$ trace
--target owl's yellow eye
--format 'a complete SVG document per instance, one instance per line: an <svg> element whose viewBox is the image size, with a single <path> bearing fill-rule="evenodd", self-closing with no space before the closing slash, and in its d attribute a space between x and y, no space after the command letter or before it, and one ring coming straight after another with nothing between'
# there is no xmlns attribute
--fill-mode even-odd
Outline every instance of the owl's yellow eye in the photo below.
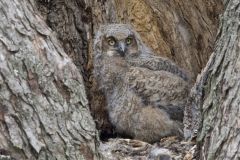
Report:
<svg viewBox="0 0 240 160"><path fill-rule="evenodd" d="M115 41L113 38L109 38L108 40L108 44L112 46L115 45L116 42Z"/></svg>
<svg viewBox="0 0 240 160"><path fill-rule="evenodd" d="M132 43L132 38L130 37L129 36L126 40L126 44L129 45Z"/></svg>

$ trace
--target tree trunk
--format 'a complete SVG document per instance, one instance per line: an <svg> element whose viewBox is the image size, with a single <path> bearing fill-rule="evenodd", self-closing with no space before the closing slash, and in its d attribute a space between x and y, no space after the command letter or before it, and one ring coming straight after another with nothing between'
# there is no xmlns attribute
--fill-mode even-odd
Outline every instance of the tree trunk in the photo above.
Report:
<svg viewBox="0 0 240 160"><path fill-rule="evenodd" d="M112 23L130 23L140 34L145 43L154 50L156 55L167 57L173 60L178 64L188 70L194 79L198 73L205 65L212 51L218 25L218 15L222 9L222 1L214 0L182 1L176 0L163 1L149 0L66 0L21 0L0 0L1 11L0 22L0 125L0 155L8 155L17 159L100 159L97 148L98 138L94 123L88 108L89 104L98 129L109 132L111 128L106 115L104 98L98 89L91 74L92 66L92 45L94 34L101 24ZM223 37L223 31L232 29L238 24L233 22L231 27L227 27L222 23L222 31L219 38L218 45L212 58L195 88L197 93L197 106L204 104L204 118L210 125L203 125L200 141L207 142L207 133L213 133L213 128L204 129L219 122L216 118L220 115L216 115L211 122L207 115L216 112L216 107L210 106L211 98L203 99L205 97L218 95L219 99L213 99L211 104L229 106L226 102L236 104L237 96L232 93L238 88L233 88L237 79L222 82L223 79L230 80L230 74L226 71L235 65L234 75L238 72L237 67L237 58L232 60L228 58L234 58L233 53L237 54L237 47L233 47L225 52L225 48L234 43L233 37ZM217 52L224 52L229 54L232 49L231 56L216 56ZM210 150L216 139L210 143L202 143ZM215 154L208 155L203 149L202 157L215 156ZM227 139L230 134L219 138L223 141ZM201 88L203 83L208 85L207 90ZM226 87L220 88L219 83L226 83ZM230 97L234 98L230 102L226 100ZM197 123L200 119L194 114ZM220 114L230 110L221 110ZM221 153L215 147L215 153ZM223 89L218 94L217 89ZM209 79L212 75L217 78ZM218 69L212 70L214 65ZM224 91L223 97L219 95ZM230 8L231 13L235 8ZM37 10L41 11L41 17ZM234 14L236 20L238 15ZM221 38L228 41L224 42Z"/></svg>
<svg viewBox="0 0 240 160"><path fill-rule="evenodd" d="M197 138L200 151L200 159L216 160L220 160L240 159L240 136L239 132L240 126L240 112L239 108L240 104L240 44L240 4L239 0L230 0L225 2L225 11L220 17L220 25L214 51L207 65L200 76L193 90L192 94L193 101L191 111L195 112L190 114L194 118L189 121L193 122L191 127L197 129L200 124L200 127ZM202 120L199 119L200 115L202 115Z"/></svg>
<svg viewBox="0 0 240 160"><path fill-rule="evenodd" d="M56 37L56 34L49 29L38 13L35 2L23 0L0 0L0 10L1 14L0 19L0 129L0 159L12 157L18 160L29 159L69 159L73 160L86 159L100 159L96 146L98 142L97 133L94 122L90 114L88 107L88 102L82 77L72 60L67 56Z"/></svg>
<svg viewBox="0 0 240 160"><path fill-rule="evenodd" d="M57 34L65 51L82 73L87 91L88 98L90 102L90 107L98 129L104 132L111 133L111 127L107 117L105 105L105 99L97 88L95 81L92 76L91 72L92 68L92 45L95 32L101 24L114 23L130 23L140 34L145 43L154 50L156 55L170 58L190 72L193 78L193 83L195 77L205 65L210 55L215 37L218 24L218 15L222 9L221 1L215 0L182 1L173 0L167 1L145 0L111 0L105 1L93 0L89 1L79 0L59 0L49 1L39 0L38 7L47 23Z"/></svg>

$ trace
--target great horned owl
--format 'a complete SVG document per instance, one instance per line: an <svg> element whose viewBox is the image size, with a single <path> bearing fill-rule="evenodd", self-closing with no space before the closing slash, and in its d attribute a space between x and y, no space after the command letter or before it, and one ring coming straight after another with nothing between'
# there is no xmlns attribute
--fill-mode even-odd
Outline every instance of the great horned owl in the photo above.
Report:
<svg viewBox="0 0 240 160"><path fill-rule="evenodd" d="M125 24L111 24L101 26L95 37L94 46L94 75L98 82L100 88L106 96L108 113L110 121L116 129L117 133L148 142L154 142L165 136L177 135L182 136L182 127L183 112L187 99L189 90L188 85L188 78L187 74L170 60L152 55L150 50L145 46L137 32L129 25Z"/></svg>

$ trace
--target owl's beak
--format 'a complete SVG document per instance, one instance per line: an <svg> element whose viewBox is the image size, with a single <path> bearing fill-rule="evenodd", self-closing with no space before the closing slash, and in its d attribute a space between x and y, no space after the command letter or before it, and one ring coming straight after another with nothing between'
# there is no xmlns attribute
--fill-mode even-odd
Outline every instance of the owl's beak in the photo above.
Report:
<svg viewBox="0 0 240 160"><path fill-rule="evenodd" d="M121 56L124 57L125 55L126 50L126 46L125 43L121 42L118 44L118 50Z"/></svg>

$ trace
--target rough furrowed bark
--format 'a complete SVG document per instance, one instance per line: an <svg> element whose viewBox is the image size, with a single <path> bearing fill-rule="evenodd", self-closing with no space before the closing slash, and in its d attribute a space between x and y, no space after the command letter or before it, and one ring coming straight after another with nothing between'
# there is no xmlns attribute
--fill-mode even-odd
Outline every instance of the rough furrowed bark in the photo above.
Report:
<svg viewBox="0 0 240 160"><path fill-rule="evenodd" d="M93 0L89 1L81 0L37 0L38 4L31 0L0 0L0 129L0 156L10 156L16 159L97 159L101 158L97 152L96 143L98 139L96 135L95 125L88 109L88 103L85 91L85 86L88 92L93 115L100 130L107 130L108 126L104 98L91 77L92 45L94 34L100 24L113 23L131 23L140 34L145 43L154 50L156 55L168 57L189 71L190 71L194 78L205 64L211 52L218 22L217 16L222 8L221 1L213 0L186 1L182 2L175 0L166 1L146 0L113 0L105 1ZM233 128L237 125L235 117L239 116L237 106L234 110L224 107L230 104L238 104L238 79L237 75L230 81L231 73L237 74L239 66L236 46L232 44L225 47L224 42L219 42L213 55L197 85L196 91L198 98L195 104L199 107L200 104L204 104L203 113L205 121L200 138L204 143L202 157L212 158L217 155L222 156L227 152L229 157L237 157L237 148L229 137L236 137L237 143L239 138ZM234 59L228 59L225 64L226 55L232 51L226 51L216 56L217 51L227 50L228 46L236 55ZM239 23L235 13L235 23L228 21L232 26L221 30L230 32ZM219 126L224 123L226 119L232 119L232 125ZM224 141L228 142L233 148L229 153L226 148ZM230 38L225 38L228 43L234 43L234 36ZM43 16L52 30L47 27L42 20ZM212 131L220 133L221 137L214 136ZM37 6L42 12L41 18L38 13ZM223 103L222 108L214 107ZM224 114L224 119L216 120ZM209 95L214 98L203 99ZM218 77L210 80L209 76ZM224 146L221 151L217 146ZM193 115L199 117L198 111ZM225 136L223 130L229 131ZM218 97L219 91L224 94ZM202 87L206 84L206 90ZM211 150L210 154L206 150ZM210 112L213 116L209 117ZM216 110L218 114L214 115ZM217 69L212 66L216 65ZM225 87L221 86L226 83Z"/></svg>
<svg viewBox="0 0 240 160"><path fill-rule="evenodd" d="M193 97L192 110L202 114L202 121L197 118L195 113L192 114L194 124L192 124L192 127L198 128L198 123L194 122L200 121L200 127L197 139L198 141L198 146L200 150L200 159L216 160L219 159L240 159L240 141L239 126L240 112L239 108L240 104L240 45L240 2L237 0L231 0L226 2L225 3L225 11L220 17L220 24L217 39L213 53L207 65L195 85Z"/></svg>
<svg viewBox="0 0 240 160"><path fill-rule="evenodd" d="M90 5L91 1L77 0L57 0L51 1L37 0L37 6L49 27L57 33L57 38L63 43L61 43L64 49L68 56L72 59L74 63L80 70L85 81L87 81L89 77L89 68L88 63L90 58L89 51L91 48L91 44L88 42L92 40L91 14L91 10Z"/></svg>
<svg viewBox="0 0 240 160"><path fill-rule="evenodd" d="M17 0L10 1L6 0L1 0L0 5L0 106L0 148L2 156L10 156L16 159L72 159L92 159L99 158L96 147L97 139L95 125L88 108L88 102L86 95L82 77L70 58L65 53L57 39L55 34L47 27L40 17L33 1Z"/></svg>

